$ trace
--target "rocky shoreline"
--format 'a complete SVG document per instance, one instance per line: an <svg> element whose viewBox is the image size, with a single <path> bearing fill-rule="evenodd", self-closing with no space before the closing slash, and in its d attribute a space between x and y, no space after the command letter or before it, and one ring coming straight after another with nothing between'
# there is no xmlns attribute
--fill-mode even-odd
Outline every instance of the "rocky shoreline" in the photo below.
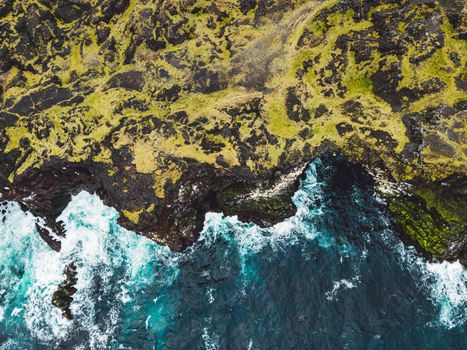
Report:
<svg viewBox="0 0 467 350"><path fill-rule="evenodd" d="M295 167L276 169L262 178L255 178L247 174L219 173L209 166L195 167L174 186L169 190L167 195L158 206L161 210L146 216L136 224L121 215L119 222L123 227L136 231L160 243L168 245L175 250L183 250L195 242L203 226L205 214L209 211L223 212L227 215L237 215L241 220L250 221L262 226L270 226L294 215L295 209L290 197L296 191L306 163ZM131 200L131 197L108 191L104 178L90 174L90 169L98 172L99 166L88 165L60 164L42 169L17 181L14 188L4 186L0 192L4 200L13 200L19 202L25 210L30 211L36 216L44 219L44 225L37 225L41 237L55 250L60 250L59 237L65 234L62 224L55 221L73 196L83 190L98 194L105 204L122 210L119 204Z"/></svg>
<svg viewBox="0 0 467 350"><path fill-rule="evenodd" d="M277 170L267 178L251 179L224 174L220 176L211 169L207 168L195 172L195 177L186 177L173 188L174 194L165 198L173 198L173 202L165 202L164 207L173 208L163 222L166 226L157 226L164 214L152 218L159 220L154 224L150 221L146 221L150 226L145 226L142 220L138 226L121 216L118 224L178 251L182 251L197 241L203 225L205 214L210 211L221 212L227 215L237 215L241 221L254 223L266 228L294 215L296 210L291 198L298 188L300 179L304 177L309 162L303 162L298 165L287 167ZM399 185L389 181L386 173L371 174L361 165L335 160L342 157L336 156L333 149L323 150L321 154L325 162L346 165L336 170L337 177L342 186L355 181L355 174L360 174L358 181L372 182L372 186L385 202L387 210L392 215L391 223L394 230L405 244L413 246L428 259L458 261L467 267L467 237L461 227L453 226L456 234L443 236L435 230L450 228L450 224L434 208L428 208L426 201L422 198L410 193L414 186L426 186L425 183ZM14 200L20 203L24 210L31 211L36 217L45 219L37 224L38 231L44 241L54 250L60 251L60 237L66 236L66 232L61 222L56 222L57 218L70 201L72 196L83 190L98 194L107 205L114 205L114 200L95 176L90 176L88 171L92 167L66 167L60 166L49 172L40 171L33 177L25 178L23 187L0 191L3 199ZM72 262L64 270L65 279L58 287L52 298L52 304L61 309L65 318L72 319L70 308L73 298L77 276L76 266ZM466 179L461 177L452 177L438 184L445 197L458 196L460 209L466 199ZM435 253L423 245L423 240L433 234L439 235L443 241L433 240L442 248ZM405 212L394 210L393 205L404 208ZM423 221L417 226L419 217ZM422 235L422 239L416 235Z"/></svg>
<svg viewBox="0 0 467 350"><path fill-rule="evenodd" d="M263 227L271 226L294 215L296 210L291 199L305 173L308 161L277 169L262 178L257 178L232 174L220 174L208 167L194 170L187 176L181 179L171 190L161 206L167 209L135 224L122 215L118 224L181 252L198 240L206 212L221 212L229 216L238 216L241 221L254 223ZM434 253L422 245L414 233L427 236L439 234L435 231L450 228L450 223L434 208L429 208L427 202L413 190L431 185L439 190L444 198L450 198L459 201L455 204L461 212L467 196L467 182L465 177L453 176L443 181L436 183L415 182L402 184L391 182L387 174L379 172L371 174L356 162L355 167L359 167L374 179L376 190L387 203L388 208L394 217L394 227L404 241L415 246L429 258L456 260L467 266L467 238L460 226L451 225L457 233L437 243L442 245L441 250ZM92 166L59 165L26 177L13 188L4 187L0 192L3 200L13 200L19 202L25 210L30 211L37 217L45 220L37 224L38 232L52 249L60 251L60 240L66 233L62 224L55 221L68 204L72 196L83 190L98 194L105 204L123 210L114 204L131 199L127 197L115 199L115 194L106 191L104 180L88 173ZM327 150L322 149L319 156L328 159L335 158L335 150L331 148ZM396 211L396 206L405 208L407 216L402 216L402 210ZM418 218L425 220L424 225L416 226ZM427 226L430 220L432 226Z"/></svg>
<svg viewBox="0 0 467 350"><path fill-rule="evenodd" d="M57 252L65 229L56 219L74 194L83 190L100 195L105 204L120 211L120 225L179 251L196 242L207 211L217 211L265 226L279 222L295 213L291 198L308 163L315 158L341 154L352 164L365 167L374 178L404 240L416 245L428 258L467 261L467 127L465 17L462 0L351 1L347 0L234 0L225 2L145 0L39 0L14 2L7 0L0 10L0 199L14 200L38 217L38 233Z"/></svg>

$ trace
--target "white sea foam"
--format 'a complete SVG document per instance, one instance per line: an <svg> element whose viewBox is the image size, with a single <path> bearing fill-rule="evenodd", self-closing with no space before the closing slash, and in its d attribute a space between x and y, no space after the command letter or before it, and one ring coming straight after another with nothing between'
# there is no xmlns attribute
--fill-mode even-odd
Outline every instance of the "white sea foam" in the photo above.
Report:
<svg viewBox="0 0 467 350"><path fill-rule="evenodd" d="M235 242L241 255L256 254L263 250L266 246L271 248L275 251L286 248L299 242L300 238L304 238L312 240L319 236L318 231L309 223L305 224L303 218L308 217L317 217L322 215L323 211L318 201L322 196L321 188L320 184L317 180L316 169L316 164L311 164L307 172L307 177L301 183L301 189L294 194L293 200L297 208L296 215L277 224L269 228L265 229L253 224L248 224L240 222L236 216L231 217L227 217L219 213L207 213L203 233L202 231L200 239L207 244L215 244L216 240L221 238L229 242Z"/></svg>
<svg viewBox="0 0 467 350"><path fill-rule="evenodd" d="M53 252L40 238L35 229L36 220L32 215L22 212L16 203L8 203L4 209L8 212L0 216L0 248L3 254L0 258L1 272L0 289L7 289L6 305L0 305L5 317L21 317L29 332L41 343L57 346L69 337L74 329L79 328L89 334L89 343L83 346L90 349L101 349L107 346L118 324L121 306L131 300L131 292L128 287L136 288L141 284L152 281L155 271L146 271L154 260L159 260L165 270L174 270L167 274L167 285L177 276L177 254L142 237L119 227L116 223L118 216L116 210L104 206L99 198L86 192L82 192L75 196L59 218L64 222L67 232L66 238L62 240L62 248L60 253ZM71 262L76 264L78 273L77 290L70 308L75 318L71 322L62 318L60 310L51 304L51 295L64 278L63 273L64 267ZM96 288L100 288L98 292L112 295L110 308L104 320L97 322L96 295ZM15 269L25 270L21 277L17 277ZM117 267L125 270L123 275L118 271Z"/></svg>
<svg viewBox="0 0 467 350"><path fill-rule="evenodd" d="M61 316L59 310L52 307L50 300L51 293L61 278L61 273L56 255L40 238L35 229L35 219L31 214L23 212L17 203L11 202L2 207L7 212L0 217L0 240L0 248L2 255L0 259L1 268L1 286L8 290L4 303L4 318L9 319L16 317L23 318L37 332L43 332L48 338L58 335L60 327L55 325L60 323ZM42 329L44 321L41 317L47 314L48 320L55 326L51 329Z"/></svg>
<svg viewBox="0 0 467 350"><path fill-rule="evenodd" d="M16 350L16 345L14 340L13 339L9 339L4 342L4 343L0 345L0 350Z"/></svg>
<svg viewBox="0 0 467 350"><path fill-rule="evenodd" d="M213 292L216 291L212 288L208 288L206 292L206 294L208 298L209 303L212 304L215 300L214 295L213 297Z"/></svg>
<svg viewBox="0 0 467 350"><path fill-rule="evenodd" d="M462 324L467 321L467 269L458 262L449 263L445 261L441 263L426 263L426 270L434 277L434 282L427 284L430 289L432 299L438 304L440 309L439 314L439 322L448 328L452 328Z"/></svg>
<svg viewBox="0 0 467 350"><path fill-rule="evenodd" d="M326 299L331 301L337 299L337 294L338 296L339 291L343 290L356 288L360 282L360 276L356 276L349 279L342 279L338 281L334 281L332 290L328 291L325 293Z"/></svg>
<svg viewBox="0 0 467 350"><path fill-rule="evenodd" d="M463 267L459 262L428 262L423 258L418 255L413 247L407 247L401 242L395 239L392 233L387 232L384 236L386 243L393 247L394 251L398 252L398 257L402 265L408 268L414 279L418 281L421 288L427 292L429 297L433 303L439 310L437 323L441 326L449 329L463 325L467 320L467 279L467 268Z"/></svg>
<svg viewBox="0 0 467 350"><path fill-rule="evenodd" d="M82 191L72 201L59 218L64 222L67 230L67 236L62 246L61 254L62 260L75 263L78 271L77 293L70 309L82 327L89 331L91 335L91 341L89 345L91 349L101 349L107 345L118 324L121 304L129 303L132 297L128 287L134 288L151 280L155 273L151 270L148 276L144 274L144 270L157 258L163 259L167 267L176 265L176 254L170 252L168 248L159 246L145 238L123 229L117 226L116 221L118 217L116 210L106 207L98 197ZM104 289L111 289L117 302L111 305L108 317L99 323L95 322L97 314L94 291L96 276L100 279L100 284ZM124 268L124 274L116 276L116 267ZM171 278L175 278L174 274L170 274Z"/></svg>
<svg viewBox="0 0 467 350"><path fill-rule="evenodd" d="M204 327L203 330L202 338L204 342L205 348L207 350L219 350L220 348L219 342L219 338L216 334L212 333L210 334L208 327ZM210 318L208 321L211 322Z"/></svg>
<svg viewBox="0 0 467 350"><path fill-rule="evenodd" d="M82 344L82 348L105 349L120 321L121 306L129 303L142 286L154 284L154 261L158 262L158 268L168 270L163 275L165 285L170 285L177 276L179 255L144 238L119 227L116 222L118 216L116 210L106 207L98 197L85 192L75 196L60 217L65 224L67 235L62 242L62 249L60 253L53 252L39 237L35 229L35 217L21 211L18 204L9 203L4 207L6 214L0 214L0 267L0 290L7 290L0 306L0 322L12 317L22 318L30 333L41 343L56 346L78 328L90 334L89 343ZM255 225L242 223L235 217L226 217L221 214L208 213L201 239L208 245L215 244L219 238L236 245L244 269L246 259L253 254L259 254L267 246L275 251L287 248L304 238L310 240L317 239L322 247L332 246L332 237L324 239L314 224L305 218L319 218L323 213L321 201L321 188L312 164L301 189L293 196L299 210L295 216L269 229L262 229ZM387 243L399 252L400 263L409 267L414 279L419 280L433 302L439 309L439 324L449 328L463 324L466 320L467 295L466 288L467 279L466 270L458 263L428 263L388 233ZM51 295L63 278L63 268L72 261L77 265L78 275L77 289L71 308L76 320L71 322L64 319L59 310L50 304ZM325 294L332 301L342 290L355 288L361 280L357 277L335 281L332 289ZM173 310L163 311L157 306L157 311L144 317L146 329L153 327L163 329L164 320L160 319ZM102 292L113 296L104 320L96 321L98 310L96 304ZM207 349L219 349L218 337L205 328L203 339ZM212 291L208 292L208 302L213 301ZM4 343L2 349L14 349L8 346Z"/></svg>
<svg viewBox="0 0 467 350"><path fill-rule="evenodd" d="M310 240L317 239L320 246L324 248L335 247L335 243L332 237L324 237L313 225L309 220L304 222L303 218L318 218L323 215L322 204L318 205L322 197L321 185L317 180L315 164L311 164L307 178L302 182L301 189L294 194L294 201L297 206L297 215L269 229L262 229L255 225L247 225L242 223L235 217L225 217L221 214L207 214L204 236L211 244L222 235L225 240L233 240L238 245L243 272L246 256L259 253L266 246L273 248L273 250L284 249L296 243L301 236ZM467 320L467 270L459 262L430 263L418 255L413 248L407 247L388 230L383 236L388 246L392 246L398 254L400 261L409 271L415 280L419 280L420 287L427 291L435 306L439 308L438 324L444 327L451 328L464 324ZM361 282L358 275L350 280L344 279L334 282L333 289L327 292L326 296L328 300L335 300L340 290L355 288ZM345 256L350 256L345 245L338 249ZM367 259L368 252L365 248L361 255L361 259ZM233 236L225 237L226 232L229 234L233 232ZM371 236L366 239L371 243Z"/></svg>

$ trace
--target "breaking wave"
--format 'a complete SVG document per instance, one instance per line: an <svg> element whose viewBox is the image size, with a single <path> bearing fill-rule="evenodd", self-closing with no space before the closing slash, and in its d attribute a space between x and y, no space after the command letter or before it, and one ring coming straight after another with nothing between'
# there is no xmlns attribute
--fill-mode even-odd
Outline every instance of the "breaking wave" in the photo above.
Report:
<svg viewBox="0 0 467 350"><path fill-rule="evenodd" d="M346 348L460 348L464 345L467 323L467 270L457 262L430 263L398 240L391 231L381 202L370 187L358 181L338 189L334 182L335 166L317 160L311 164L294 198L298 210L295 216L269 229L263 229L217 213L208 214L198 243L183 253L177 253L118 226L116 210L105 206L97 196L83 192L74 197L59 219L65 223L67 234L60 253L53 252L39 237L35 229L35 217L21 210L18 204L10 202L0 206L0 349L60 348L65 349L213 349L318 348L323 349ZM71 308L74 318L66 321L51 303L51 296L63 278L64 267L73 261L77 267L78 280Z"/></svg>

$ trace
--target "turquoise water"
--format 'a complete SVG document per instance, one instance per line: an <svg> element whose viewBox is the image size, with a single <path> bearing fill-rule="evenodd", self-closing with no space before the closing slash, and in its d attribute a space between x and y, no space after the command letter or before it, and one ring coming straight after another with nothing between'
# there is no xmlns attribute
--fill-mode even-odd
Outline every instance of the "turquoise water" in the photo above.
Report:
<svg viewBox="0 0 467 350"><path fill-rule="evenodd" d="M0 349L327 349L461 349L467 346L467 271L458 263L431 263L418 256L413 249L404 247L391 231L383 205L364 177L341 161L323 162L317 160L311 164L294 198L298 211L295 216L269 229L262 229L216 213L207 214L204 229L198 243L183 253L175 253L117 225L118 212L105 206L97 196L84 192L74 197L61 216L67 228L67 237L62 242L62 251L57 253L48 248L35 231L35 219L30 213L24 213L16 203L4 204L0 220ZM50 304L51 295L63 278L63 267L72 260L78 267L77 291L71 308L75 318L71 321L63 319L60 311Z"/></svg>

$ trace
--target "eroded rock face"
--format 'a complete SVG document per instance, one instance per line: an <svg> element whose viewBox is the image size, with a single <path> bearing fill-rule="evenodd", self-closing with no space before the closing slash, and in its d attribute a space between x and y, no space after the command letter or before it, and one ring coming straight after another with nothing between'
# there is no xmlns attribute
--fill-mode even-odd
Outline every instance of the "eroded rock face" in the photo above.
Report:
<svg viewBox="0 0 467 350"><path fill-rule="evenodd" d="M410 197L387 200L403 231L432 256L451 259L465 255L466 214L454 208L466 208L465 195L453 194L445 202L447 188L461 187L467 173L465 75L466 57L462 27L462 1L396 1L386 0L356 1L272 0L186 1L140 0L38 0L30 1L3 1L0 10L0 183L3 198L17 200L47 222L57 235L65 234L55 219L75 193L81 190L97 192L105 202L121 211L120 224L179 250L196 241L206 211L222 211L266 226L292 215L295 210L289 196L294 192L301 170L313 157L337 151L353 162L380 169L393 183L410 182ZM40 235L55 249L61 248L43 228ZM440 229L432 230L420 223L430 222Z"/></svg>

